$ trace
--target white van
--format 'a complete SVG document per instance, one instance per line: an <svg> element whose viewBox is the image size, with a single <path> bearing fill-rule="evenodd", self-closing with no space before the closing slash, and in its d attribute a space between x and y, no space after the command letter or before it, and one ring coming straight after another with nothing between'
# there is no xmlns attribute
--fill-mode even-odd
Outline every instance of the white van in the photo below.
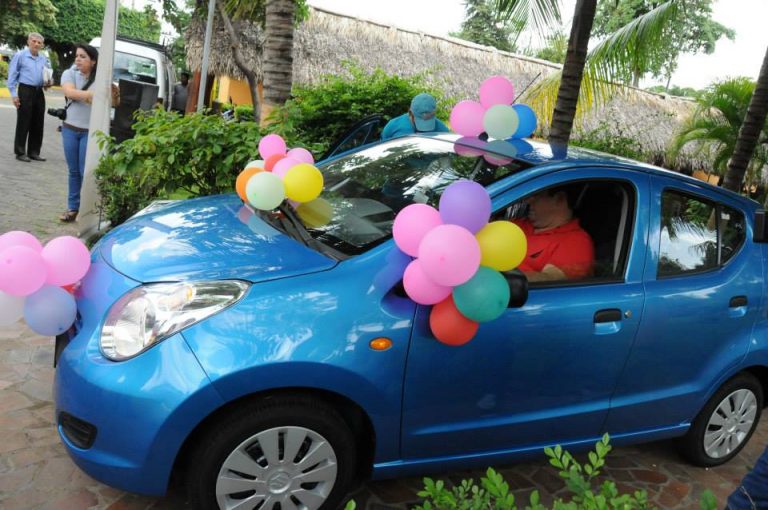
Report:
<svg viewBox="0 0 768 510"><path fill-rule="evenodd" d="M173 91L176 80L175 71L165 48L159 44L118 36L115 42L115 50L113 70L113 81L117 82L121 79L145 82L158 85L158 101L161 101L165 109L170 109ZM89 43L97 49L101 48L101 38L95 38Z"/></svg>

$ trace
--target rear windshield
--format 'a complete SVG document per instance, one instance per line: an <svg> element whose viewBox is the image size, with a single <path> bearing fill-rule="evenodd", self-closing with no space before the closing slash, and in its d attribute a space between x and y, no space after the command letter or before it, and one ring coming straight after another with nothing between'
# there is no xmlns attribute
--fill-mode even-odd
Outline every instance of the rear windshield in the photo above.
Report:
<svg viewBox="0 0 768 510"><path fill-rule="evenodd" d="M113 69L113 81L118 81L122 79L137 81L153 84L157 84L157 66L155 60L148 58L117 51L115 53Z"/></svg>

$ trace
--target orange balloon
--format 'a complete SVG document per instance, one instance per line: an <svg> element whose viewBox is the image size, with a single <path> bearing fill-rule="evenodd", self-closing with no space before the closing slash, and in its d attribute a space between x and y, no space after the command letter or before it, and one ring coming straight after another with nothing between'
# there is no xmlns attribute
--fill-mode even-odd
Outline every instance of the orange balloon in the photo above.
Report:
<svg viewBox="0 0 768 510"><path fill-rule="evenodd" d="M451 295L448 298L433 306L429 319L431 331L438 341L450 346L460 346L470 341L475 335L479 327L479 323L471 320L462 315L456 307Z"/></svg>
<svg viewBox="0 0 768 510"><path fill-rule="evenodd" d="M286 157L286 154L274 154L265 160L265 164L264 169L267 171L271 172L277 162Z"/></svg>
<svg viewBox="0 0 768 510"><path fill-rule="evenodd" d="M247 198L245 192L246 185L249 179L254 175L259 172L264 171L260 168L256 167L248 167L239 174L236 181L236 190L239 197L245 202L247 202Z"/></svg>

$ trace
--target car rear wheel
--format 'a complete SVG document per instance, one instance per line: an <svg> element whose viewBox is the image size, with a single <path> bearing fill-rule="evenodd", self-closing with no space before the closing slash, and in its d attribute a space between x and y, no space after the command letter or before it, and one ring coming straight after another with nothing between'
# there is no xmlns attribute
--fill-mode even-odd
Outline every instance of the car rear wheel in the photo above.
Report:
<svg viewBox="0 0 768 510"><path fill-rule="evenodd" d="M209 430L191 456L187 471L187 485L188 501L197 509L221 509L298 510L335 509L349 488L355 468L355 442L349 426L333 408L309 398L301 397L275 397L237 410Z"/></svg>
<svg viewBox="0 0 768 510"><path fill-rule="evenodd" d="M763 391L760 383L755 376L748 373L741 373L726 382L710 399L694 421L688 433L681 441L681 453L693 464L706 467L720 465L730 460L744 447L757 426L763 406Z"/></svg>

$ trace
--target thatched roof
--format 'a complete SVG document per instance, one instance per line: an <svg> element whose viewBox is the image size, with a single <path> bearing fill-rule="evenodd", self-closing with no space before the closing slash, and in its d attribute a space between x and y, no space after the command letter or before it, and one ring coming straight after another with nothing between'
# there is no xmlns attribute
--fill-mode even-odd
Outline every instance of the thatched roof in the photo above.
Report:
<svg viewBox="0 0 768 510"><path fill-rule="evenodd" d="M309 19L300 25L295 34L293 80L299 84L317 83L323 75L348 73L343 63L353 61L366 70L382 69L389 73L404 76L426 73L426 81L435 84L453 99L477 98L480 83L489 76L500 74L508 77L520 92L534 81L559 70L561 66L550 62L502 51L448 36L438 36L404 29L311 7ZM662 95L631 88L627 93L585 116L575 133L594 130L604 125L611 132L631 137L641 142L645 151L652 154L663 154L670 140L685 118L692 113L695 105L691 100ZM210 63L211 73L243 78L233 61L224 29L216 29ZM241 25L238 32L244 32L243 47L257 74L261 75L261 43L264 38L258 29ZM187 35L188 63L192 69L199 68L202 59L203 27L199 23L190 27ZM683 154L682 164L707 167L708 161L697 161L692 151Z"/></svg>
<svg viewBox="0 0 768 510"><path fill-rule="evenodd" d="M229 76L245 81L245 76L237 66L233 57L228 35L218 14L214 18L214 24L211 41L211 50L209 56L209 74L217 76ZM240 37L240 47L242 55L250 69L254 70L258 79L262 79L262 50L264 39L263 31L255 24L235 21L233 25L235 31ZM201 69L205 36L205 19L192 18L187 30L184 35L186 44L187 62L189 69L196 70Z"/></svg>

